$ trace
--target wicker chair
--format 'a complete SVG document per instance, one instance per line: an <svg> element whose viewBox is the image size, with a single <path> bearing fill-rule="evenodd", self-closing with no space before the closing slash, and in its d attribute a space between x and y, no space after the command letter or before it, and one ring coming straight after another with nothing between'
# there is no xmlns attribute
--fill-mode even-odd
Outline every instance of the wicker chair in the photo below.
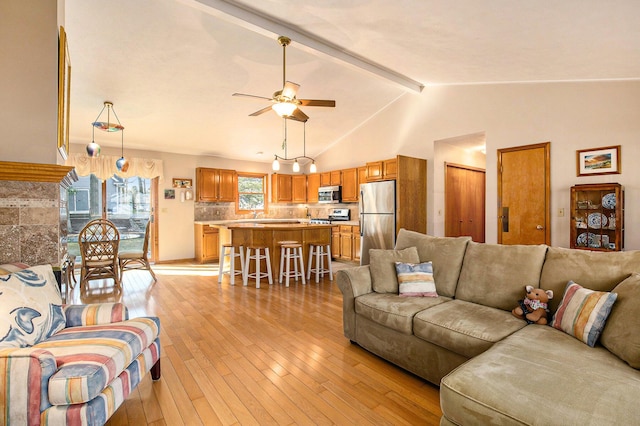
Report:
<svg viewBox="0 0 640 426"><path fill-rule="evenodd" d="M148 253L150 234L150 229L151 221L149 221L146 226L143 245L142 249L137 251L123 251L118 256L119 259L120 273L123 274L125 270L148 270L153 278L154 282L158 281L150 265L148 258Z"/></svg>
<svg viewBox="0 0 640 426"><path fill-rule="evenodd" d="M104 219L96 219L87 223L78 236L78 240L82 261L80 277L80 284L82 288L89 280L112 278L116 285L120 285L120 280L118 262L118 251L120 238L120 234L114 224L108 220Z"/></svg>

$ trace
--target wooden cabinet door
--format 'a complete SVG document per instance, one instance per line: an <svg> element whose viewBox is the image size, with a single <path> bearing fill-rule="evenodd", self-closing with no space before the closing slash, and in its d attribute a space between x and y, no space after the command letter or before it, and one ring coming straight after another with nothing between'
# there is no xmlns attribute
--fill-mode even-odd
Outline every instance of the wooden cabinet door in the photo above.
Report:
<svg viewBox="0 0 640 426"><path fill-rule="evenodd" d="M334 186L339 185L343 184L342 183L341 171L340 170L330 171L330 185Z"/></svg>
<svg viewBox="0 0 640 426"><path fill-rule="evenodd" d="M312 203L318 203L318 189L320 186L320 174L315 173L307 175L307 202Z"/></svg>
<svg viewBox="0 0 640 426"><path fill-rule="evenodd" d="M207 202L213 202L217 201L216 178L216 170L208 168L196 168L196 201Z"/></svg>
<svg viewBox="0 0 640 426"><path fill-rule="evenodd" d="M361 241L360 232L360 227L358 226L353 226L352 229L353 236L352 259L355 261L360 262Z"/></svg>
<svg viewBox="0 0 640 426"><path fill-rule="evenodd" d="M292 178L292 202L303 203L307 202L307 175L293 175Z"/></svg>
<svg viewBox="0 0 640 426"><path fill-rule="evenodd" d="M366 166L362 166L357 168L357 182L358 202L360 198L360 184L367 183L367 170Z"/></svg>
<svg viewBox="0 0 640 426"><path fill-rule="evenodd" d="M281 202L292 202L292 176L285 174L272 174L272 202L276 203Z"/></svg>
<svg viewBox="0 0 640 426"><path fill-rule="evenodd" d="M339 258L340 256L340 234L339 229L338 227L334 227L333 229L332 227L331 244L331 254L332 258Z"/></svg>
<svg viewBox="0 0 640 426"><path fill-rule="evenodd" d="M371 162L366 164L367 176L367 181L370 182L380 180L382 179L383 161L378 161L376 162Z"/></svg>
<svg viewBox="0 0 640 426"><path fill-rule="evenodd" d="M339 227L340 231L340 258L346 260L352 260L352 251L353 243L352 226L348 225L342 225Z"/></svg>
<svg viewBox="0 0 640 426"><path fill-rule="evenodd" d="M219 234L217 230L214 232L207 232L203 233L203 252L204 262L213 261L218 259L219 255Z"/></svg>
<svg viewBox="0 0 640 426"><path fill-rule="evenodd" d="M357 202L359 193L358 189L357 178L358 177L356 168L353 168L342 170L342 201L347 202Z"/></svg>
<svg viewBox="0 0 640 426"><path fill-rule="evenodd" d="M383 179L395 179L397 176L397 162L396 158L392 158L394 159L384 160L382 163L382 175Z"/></svg>
<svg viewBox="0 0 640 426"><path fill-rule="evenodd" d="M217 172L218 184L218 201L223 202L234 202L236 198L235 196L237 187L236 180L236 172L233 170L218 169Z"/></svg>
<svg viewBox="0 0 640 426"><path fill-rule="evenodd" d="M331 184L331 172L324 172L320 174L320 186L330 186Z"/></svg>

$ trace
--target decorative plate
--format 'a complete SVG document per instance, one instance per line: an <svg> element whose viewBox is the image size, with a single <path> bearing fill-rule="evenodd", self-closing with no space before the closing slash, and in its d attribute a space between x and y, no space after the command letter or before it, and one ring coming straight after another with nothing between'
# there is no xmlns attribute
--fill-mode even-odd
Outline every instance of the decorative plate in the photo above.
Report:
<svg viewBox="0 0 640 426"><path fill-rule="evenodd" d="M602 227L606 227L607 223L607 218L604 214L600 213L591 213L587 218L587 222L589 227L595 229L599 229Z"/></svg>
<svg viewBox="0 0 640 426"><path fill-rule="evenodd" d="M604 195L602 199L602 206L607 209L615 209L616 205L616 197L615 193L607 193L609 194Z"/></svg>
<svg viewBox="0 0 640 426"><path fill-rule="evenodd" d="M584 233L579 234L576 240L577 245L580 246L586 247L590 246L592 247L595 243L595 239L596 235L592 233L588 233L584 232Z"/></svg>

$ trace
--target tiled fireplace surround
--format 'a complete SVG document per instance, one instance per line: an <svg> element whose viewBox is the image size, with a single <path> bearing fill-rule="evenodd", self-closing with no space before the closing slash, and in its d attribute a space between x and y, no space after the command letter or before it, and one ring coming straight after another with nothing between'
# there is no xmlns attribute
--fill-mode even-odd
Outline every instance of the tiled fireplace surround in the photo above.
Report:
<svg viewBox="0 0 640 426"><path fill-rule="evenodd" d="M66 190L76 177L71 167L44 164L0 162L0 263L22 262L31 265L50 264L55 268L60 268L66 253L67 221Z"/></svg>

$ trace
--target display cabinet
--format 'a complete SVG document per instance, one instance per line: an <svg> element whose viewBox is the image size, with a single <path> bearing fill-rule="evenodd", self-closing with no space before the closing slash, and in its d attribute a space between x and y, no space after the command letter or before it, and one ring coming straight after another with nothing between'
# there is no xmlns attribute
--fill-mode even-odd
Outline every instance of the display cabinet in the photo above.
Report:
<svg viewBox="0 0 640 426"><path fill-rule="evenodd" d="M613 183L606 184L588 184L576 185L571 188L571 248L599 251L620 251L624 249L624 189L621 184Z"/></svg>

